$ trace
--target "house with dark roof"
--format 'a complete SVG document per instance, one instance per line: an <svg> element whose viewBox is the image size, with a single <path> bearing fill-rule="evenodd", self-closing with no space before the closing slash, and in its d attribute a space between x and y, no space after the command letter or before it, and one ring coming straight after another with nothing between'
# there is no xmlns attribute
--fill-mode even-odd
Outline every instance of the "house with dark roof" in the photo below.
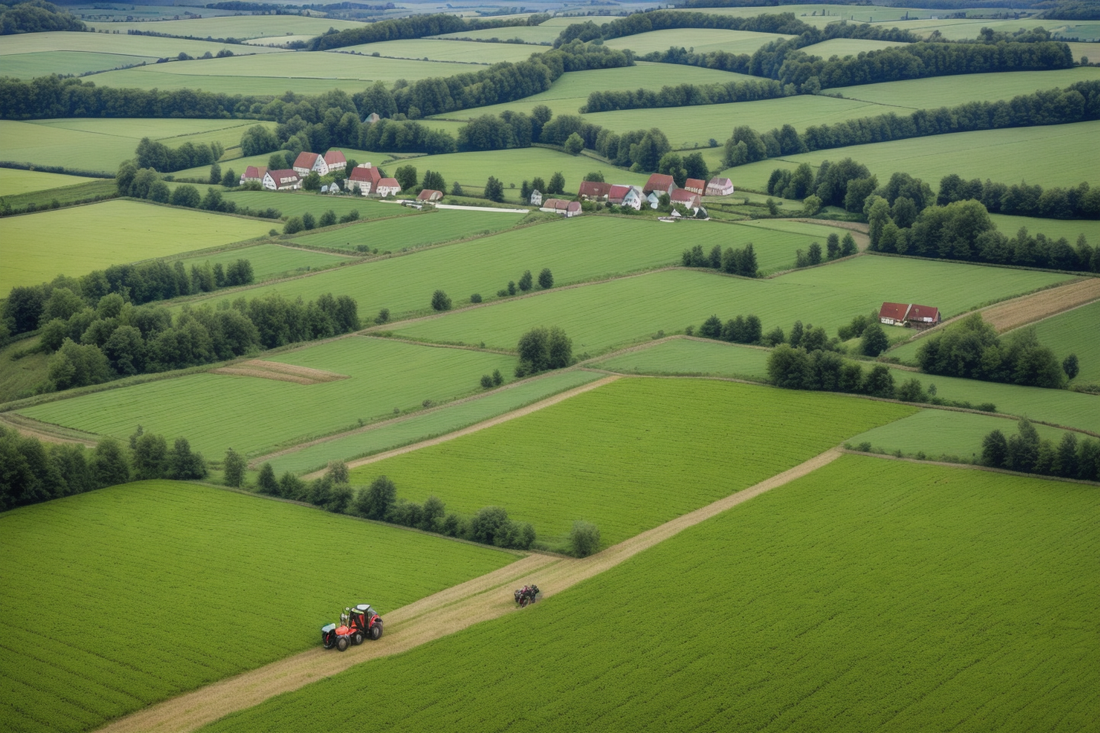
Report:
<svg viewBox="0 0 1100 733"><path fill-rule="evenodd" d="M643 193L647 193L654 192L659 194L664 193L671 195L676 188L673 176L655 173L650 176L647 182L643 187Z"/></svg>
<svg viewBox="0 0 1100 733"><path fill-rule="evenodd" d="M908 311L907 323L920 327L930 327L939 323L941 319L938 308L934 307L915 304L911 304Z"/></svg>

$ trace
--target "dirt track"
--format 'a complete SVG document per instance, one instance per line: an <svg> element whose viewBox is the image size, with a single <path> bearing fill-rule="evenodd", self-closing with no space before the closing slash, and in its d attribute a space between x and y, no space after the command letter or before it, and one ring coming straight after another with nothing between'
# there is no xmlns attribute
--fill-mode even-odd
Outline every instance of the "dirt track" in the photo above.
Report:
<svg viewBox="0 0 1100 733"><path fill-rule="evenodd" d="M324 651L319 647L147 708L110 724L101 730L116 733L146 731L181 733L199 728L233 712L255 706L276 695L296 689L369 660L398 653L515 610L510 591L515 586L532 582L542 587L546 598L611 568L690 527L772 489L785 484L830 463L842 454L833 448L789 470L746 489L638 535L589 558L578 560L534 554L492 573L456 586L386 614L387 633L381 641L351 648L346 652Z"/></svg>
<svg viewBox="0 0 1100 733"><path fill-rule="evenodd" d="M26 437L32 437L46 443L83 445L90 448L96 446L96 441L89 438L85 439L64 436L45 429L38 429L33 425L42 423L21 416L5 415L0 415L0 426L12 429Z"/></svg>
<svg viewBox="0 0 1100 733"><path fill-rule="evenodd" d="M992 306L982 311L983 320L993 325L999 334L1049 317L1080 306L1100 298L1100 278L1089 278L1078 282L1045 290L1030 296L1019 298Z"/></svg>

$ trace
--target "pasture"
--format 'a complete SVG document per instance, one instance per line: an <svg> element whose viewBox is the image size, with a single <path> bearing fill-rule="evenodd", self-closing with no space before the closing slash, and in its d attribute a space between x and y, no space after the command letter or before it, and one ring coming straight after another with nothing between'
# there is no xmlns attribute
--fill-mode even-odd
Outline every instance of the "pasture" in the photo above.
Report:
<svg viewBox="0 0 1100 733"><path fill-rule="evenodd" d="M350 258L319 252L312 252L276 244L262 244L252 246L229 249L180 259L189 271L191 266L206 263L227 265L240 259L246 259L250 262L256 282L260 282L277 277L295 275L314 270L325 269L349 262Z"/></svg>
<svg viewBox="0 0 1100 733"><path fill-rule="evenodd" d="M361 219L401 217L417 214L416 210L393 204L386 204L360 196L343 195L335 196L303 191L271 191L225 190L222 196L227 200L231 200L242 206L260 210L274 208L287 217L311 213L317 218L330 209L340 217L357 210ZM238 168L237 164L223 163L221 169ZM270 224L281 231L283 223L274 221ZM243 173L246 166L239 166L237 173Z"/></svg>
<svg viewBox="0 0 1100 733"><path fill-rule="evenodd" d="M54 74L69 76L82 75L91 72L104 71L157 62L158 57L150 57L102 53L92 53L76 51L59 51L25 54L10 54L1 56L5 76L23 79L28 79L47 76Z"/></svg>
<svg viewBox="0 0 1100 733"><path fill-rule="evenodd" d="M76 118L27 122L0 120L0 139L4 140L0 153L4 160L38 165L59 166L76 171L93 171L114 174L122 160L133 159L138 144L144 136L175 148L186 142L199 143L217 141L227 148L239 145L241 136L248 127L258 124L274 127L274 123L248 120L164 119L127 119ZM204 177L210 171L208 166L202 169Z"/></svg>
<svg viewBox="0 0 1100 733"><path fill-rule="evenodd" d="M239 15L193 19L168 19L152 22L148 20L98 22L86 21L94 30L125 33L131 30L153 32L170 36L186 36L202 38L231 38L242 40L263 37L302 34L317 36L333 28L340 30L364 26L361 22L319 17L305 17L295 14L257 14L253 15Z"/></svg>
<svg viewBox="0 0 1100 733"><path fill-rule="evenodd" d="M0 725L10 731L85 731L144 706L318 645L319 626L333 620L346 603L370 602L383 614L423 597L508 564L514 555L351 519L277 501L267 501L205 486L166 481L126 484L0 514L0 544L5 560L0 572L1 629L6 642L0 649L4 696L0 696ZM351 572L325 572L351 548L374 559ZM66 615L64 636L43 629L44 618ZM243 625L263 623L263 633L248 633Z"/></svg>
<svg viewBox="0 0 1100 733"><path fill-rule="evenodd" d="M650 375L682 375L738 378L753 381L766 381L769 350L742 346L709 340L690 338L673 338L650 346L646 346L596 362L591 367L620 373Z"/></svg>
<svg viewBox="0 0 1100 733"><path fill-rule="evenodd" d="M383 41L342 48L340 53L351 53L372 56L376 53L385 58L440 61L479 65L486 65L503 62L517 62L527 60L532 53L542 53L546 48L532 48L524 44L482 43L425 38L421 39ZM474 66L465 70L471 73L480 70Z"/></svg>
<svg viewBox="0 0 1100 733"><path fill-rule="evenodd" d="M1094 559L1100 550L1100 507L1094 487L857 456L845 456L805 477L736 507L522 613L511 613L398 656L372 661L208 726L206 733L365 726L402 732L444 727L458 731L522 728L536 719L544 730L782 730L849 731L855 719L863 730L1076 731L1091 728L1100 669L1095 602L1100 590ZM503 666L500 660L537 648L539 664ZM370 688L373 703L363 706L360 692Z"/></svg>
<svg viewBox="0 0 1100 733"><path fill-rule="evenodd" d="M1100 43L1075 42L1071 42L1067 44L1070 48L1074 59L1078 61L1082 58L1086 58L1091 63L1100 63Z"/></svg>
<svg viewBox="0 0 1100 733"><path fill-rule="evenodd" d="M253 95L280 95L289 91L304 94L312 94L339 89L351 93L358 92L380 80L390 85L399 78L415 81L427 77L445 77L470 71L472 67L466 64L401 60L325 52L312 53L296 52L179 62L108 72L96 76L96 84L107 86L168 90L193 89L234 94L246 90ZM258 45L246 48L269 50Z"/></svg>
<svg viewBox="0 0 1100 733"><path fill-rule="evenodd" d="M810 55L828 59L835 56L843 58L856 55L870 51L880 50L906 44L899 42L844 38L837 38L804 47L800 50Z"/></svg>
<svg viewBox="0 0 1100 733"><path fill-rule="evenodd" d="M763 14L772 14L780 12L787 12L795 14L799 20L808 24L823 26L844 20L868 23L873 22L884 23L906 19L929 18L942 14L943 10L913 8L859 5L832 5L822 6L810 4L784 5L780 8L769 6L755 6L693 9L701 12L738 17L751 17ZM972 12L986 13L994 9L969 9ZM959 8L952 11L966 13L968 9ZM904 23L900 27L907 27Z"/></svg>
<svg viewBox="0 0 1100 733"><path fill-rule="evenodd" d="M761 161L725 171L722 175L732 177L741 187L764 191L770 173L777 168L794 169L804 161L817 168L823 160L839 160L850 157L866 166L884 182L895 172L904 172L935 185L946 175L954 173L966 179L977 178L1009 183L1025 180L1030 184L1070 187L1095 177L1096 159L1081 152L1090 149L1100 133L1100 121L1069 124L957 133L838 148Z"/></svg>
<svg viewBox="0 0 1100 733"><path fill-rule="evenodd" d="M238 45L177 38L79 32L52 31L39 33L15 34L6 36L0 50L0 56L34 54L51 54L61 51L119 55L136 57L169 58L177 57L181 52L197 57L209 52L213 55L224 49L236 53L261 54L265 55L277 52L276 49L242 47ZM96 85L101 85L97 76Z"/></svg>
<svg viewBox="0 0 1100 733"><path fill-rule="evenodd" d="M114 264L120 264L180 253L200 248L246 240L266 234L271 222L125 200L115 200L84 206L78 206L0 219L0 258L5 262L0 271L0 292L7 293L14 285L33 285L49 281L59 274L75 277ZM43 238L43 231L51 234Z"/></svg>
<svg viewBox="0 0 1100 733"><path fill-rule="evenodd" d="M751 54L763 45L778 40L787 40L794 36L779 34L718 29L685 28L653 31L607 40L603 43L608 47L615 49L629 49L637 55L643 55L653 52L664 52L671 48L683 48L699 53L722 51L734 54Z"/></svg>
<svg viewBox="0 0 1100 733"><path fill-rule="evenodd" d="M1076 354L1079 360L1080 372L1073 383L1078 384L1100 384L1100 300L1038 322L1032 325L1040 342L1052 349L1060 362L1071 353Z"/></svg>
<svg viewBox="0 0 1100 733"><path fill-rule="evenodd" d="M981 455L983 438L994 430L999 430L1008 437L1017 433L1017 421L987 415L932 409L924 409L919 412L886 425L877 427L853 437L845 443L855 448L868 442L874 451L899 452L906 456L937 460L943 458L978 462ZM1043 425L1035 425L1041 438L1050 440L1057 446L1064 431Z"/></svg>
<svg viewBox="0 0 1100 733"><path fill-rule="evenodd" d="M801 394L758 386L715 381L624 378L526 416L452 440L352 470L352 483L365 485L381 474L393 479L399 496L419 503L432 494L447 503L449 510L470 515L487 505L504 506L512 518L533 523L542 542L564 546L573 520L582 519L599 525L604 547L616 543L799 464L857 432L912 414L915 408L822 394Z"/></svg>
<svg viewBox="0 0 1100 733"><path fill-rule="evenodd" d="M672 270L571 289L550 291L539 295L398 326L398 335L420 340L476 344L482 341L494 347L511 348L529 327L540 324L561 326L572 339L574 354L597 355L609 349L649 338L658 332L679 333L688 325L698 326L714 313L724 320L749 313L760 317L765 332L779 325L787 333L795 320L823 327L831 334L854 316L875 310L885 301L920 302L919 298L936 303L945 317L965 312L983 304L1011 297L1069 279L1064 275L875 256L862 256L844 262L794 272L769 280L750 280L694 271Z"/></svg>
<svg viewBox="0 0 1100 733"><path fill-rule="evenodd" d="M254 455L359 426L380 419L419 409L425 399L437 404L480 391L479 378L498 369L511 382L515 357L451 348L431 348L380 339L352 336L269 356L268 360L338 373L349 378L307 385L254 376L202 373L115 388L27 408L20 413L41 421L125 439L141 423L146 431L163 434L170 440L183 434L191 441L192 448L220 461L230 446L242 454Z"/></svg>
<svg viewBox="0 0 1100 733"><path fill-rule="evenodd" d="M0 196L5 197L43 191L90 182L99 179L26 170L6 168L0 168Z"/></svg>
<svg viewBox="0 0 1100 733"><path fill-rule="evenodd" d="M1010 238L1014 237L1021 228L1026 228L1031 235L1042 234L1052 241L1064 237L1072 247L1076 247L1078 237L1083 234L1090 245L1100 244L1100 221L1092 220L1068 220L991 214L990 217L997 229Z"/></svg>
<svg viewBox="0 0 1100 733"><path fill-rule="evenodd" d="M915 20L903 24L898 27L926 36L938 30L944 39L952 41L976 39L979 35L982 28L990 28L997 32L1013 33L1021 29L1029 30L1042 27L1055 35L1087 41L1100 41L1100 21L1071 21L1029 18L1000 20L985 18L965 18L961 19L949 18L929 18L922 20Z"/></svg>
<svg viewBox="0 0 1100 733"><path fill-rule="evenodd" d="M286 297L312 299L323 293L346 294L357 300L361 317L371 316L386 307L394 320L412 315L431 314L430 299L435 289L443 289L458 307L469 304L474 292L491 301L510 281L517 282L527 269L536 277L544 267L552 270L555 287L680 264L683 247L700 243L708 252L713 245L742 247L752 241L761 270L772 270L792 265L796 248L806 248L815 237L790 234L734 224L690 224L699 232L687 241L668 238L667 226L649 219L584 217L573 220L557 220L405 256L378 260L251 290L249 296L277 292ZM317 235L355 246L360 241L383 252L399 243L412 247L414 241L428 239L453 211L441 211L408 220L360 224ZM514 349L519 333L505 343L494 341L499 348ZM465 314L448 315L438 326L445 332L450 321ZM513 224L515 215L485 213ZM406 225L414 232L410 241L399 239ZM237 296L236 292L230 296L211 296L216 300ZM480 337L470 343L476 345L484 338Z"/></svg>
<svg viewBox="0 0 1100 733"><path fill-rule="evenodd" d="M332 229L324 232L297 237L290 241L296 246L317 247L355 252L361 247L386 251L400 251L487 234L514 227L525 215L478 211L438 210L413 217L403 216ZM389 210L411 211L405 207L389 206Z"/></svg>
<svg viewBox="0 0 1100 733"><path fill-rule="evenodd" d="M941 107L952 107L975 101L1009 100L1018 95L1032 94L1036 91L1063 88L1075 83L1100 79L1100 67L1077 67L1045 71L1022 71L944 76L844 87L830 88L828 94L837 94L845 98L878 104L915 109L935 109Z"/></svg>
<svg viewBox="0 0 1100 733"><path fill-rule="evenodd" d="M552 44L560 35L562 28L544 24L537 26L521 26L471 31L463 31L431 37L439 39L455 39L459 40L470 39L483 42L487 42L493 39L506 40L519 39L528 44Z"/></svg>
<svg viewBox="0 0 1100 733"><path fill-rule="evenodd" d="M270 462L278 476L287 471L298 474L324 468L332 460L345 461L382 452L449 433L521 408L559 393L602 378L602 374L580 370L566 370L546 374L536 378L517 382L503 389L494 389L461 401L343 436L273 457L268 461L261 457L256 463Z"/></svg>

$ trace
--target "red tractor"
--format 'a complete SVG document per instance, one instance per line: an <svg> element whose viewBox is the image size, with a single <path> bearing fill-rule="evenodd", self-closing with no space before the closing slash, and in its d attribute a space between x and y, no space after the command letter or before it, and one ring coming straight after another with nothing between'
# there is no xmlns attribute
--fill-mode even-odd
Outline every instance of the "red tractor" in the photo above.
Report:
<svg viewBox="0 0 1100 733"><path fill-rule="evenodd" d="M514 590L514 598L516 603L522 608L530 604L535 603L540 593L538 586L533 585L525 585L522 589Z"/></svg>
<svg viewBox="0 0 1100 733"><path fill-rule="evenodd" d="M339 651L345 651L350 644L359 645L366 639L376 640L380 639L383 633L383 620L373 609L369 604L360 604L352 608L345 608L344 612L340 617L340 624L329 624L321 628L324 649L330 649L334 647Z"/></svg>

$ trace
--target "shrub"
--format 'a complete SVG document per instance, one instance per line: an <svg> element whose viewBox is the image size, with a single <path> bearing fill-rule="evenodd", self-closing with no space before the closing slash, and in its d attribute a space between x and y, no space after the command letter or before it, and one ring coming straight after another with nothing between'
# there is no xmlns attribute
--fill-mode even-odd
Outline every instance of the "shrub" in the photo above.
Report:
<svg viewBox="0 0 1100 733"><path fill-rule="evenodd" d="M452 305L451 299L447 296L445 292L441 290L436 290L433 294L431 300L431 305L434 310L439 311L447 311L451 309Z"/></svg>
<svg viewBox="0 0 1100 733"><path fill-rule="evenodd" d="M475 293L471 295L470 300L471 303L482 303L482 297L479 293Z"/></svg>
<svg viewBox="0 0 1100 733"><path fill-rule="evenodd" d="M545 289L553 288L554 279L551 270L548 268L544 268L540 273L538 277L538 283L540 288Z"/></svg>
<svg viewBox="0 0 1100 733"><path fill-rule="evenodd" d="M386 518L396 500L396 485L385 476L378 476L367 489L361 490L356 499L355 506L356 513L368 519L382 520Z"/></svg>
<svg viewBox="0 0 1100 733"><path fill-rule="evenodd" d="M596 525L582 521L574 521L569 539L571 550L576 557L587 557L598 551L600 542L600 530Z"/></svg>

